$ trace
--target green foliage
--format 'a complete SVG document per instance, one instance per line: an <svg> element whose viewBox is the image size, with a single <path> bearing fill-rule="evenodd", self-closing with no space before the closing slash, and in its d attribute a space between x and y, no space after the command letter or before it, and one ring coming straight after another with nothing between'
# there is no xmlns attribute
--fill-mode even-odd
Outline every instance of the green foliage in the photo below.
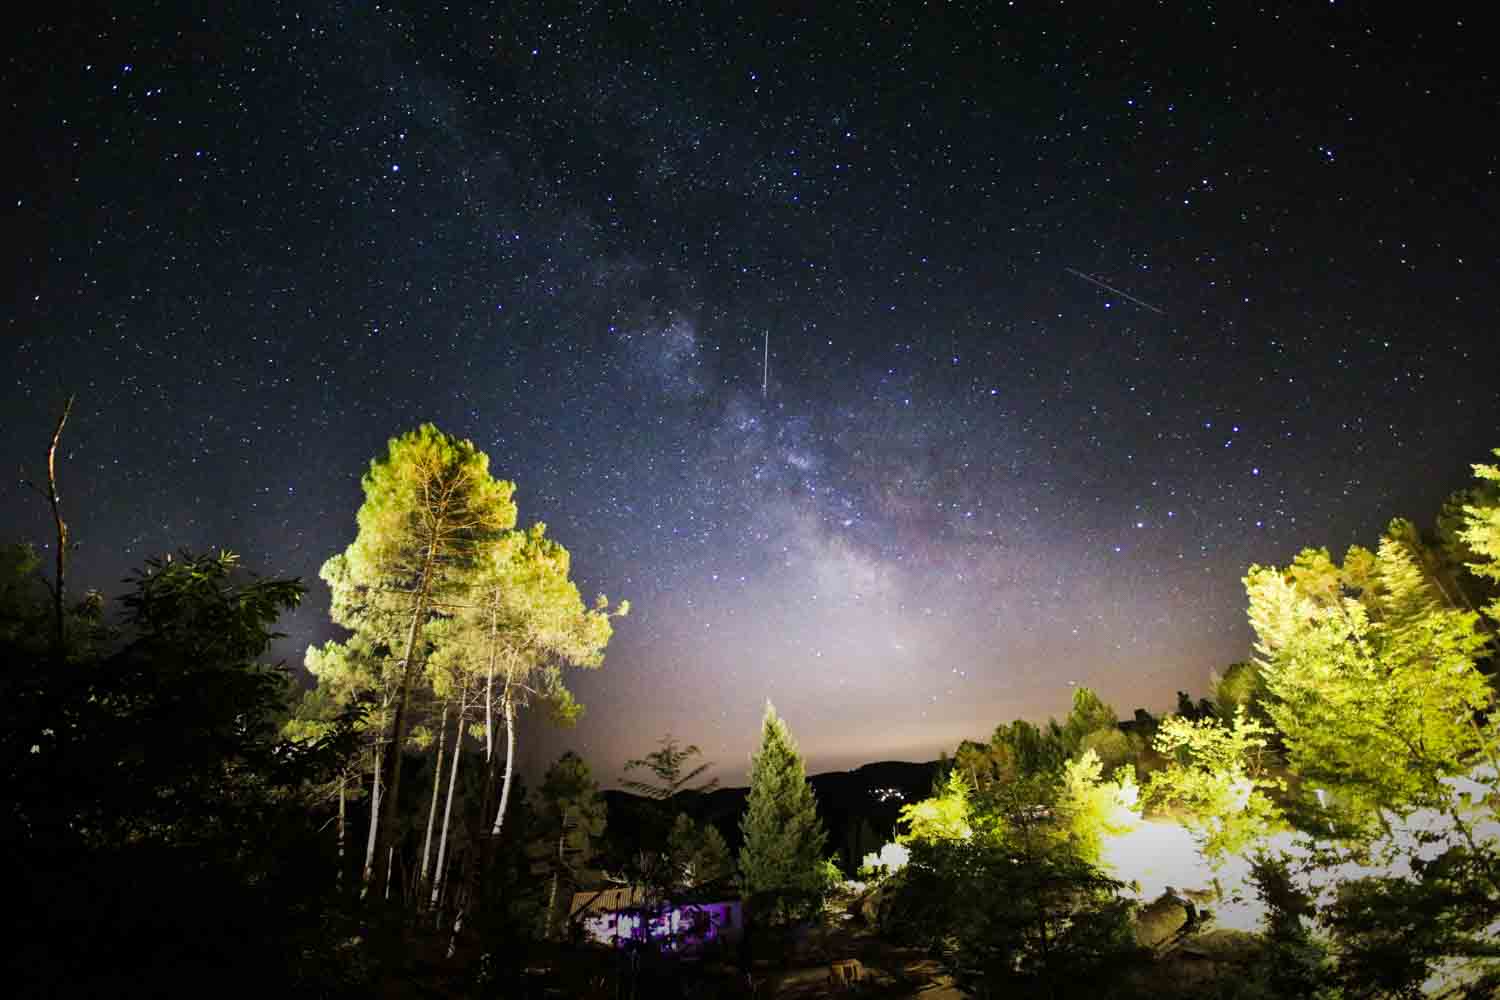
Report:
<svg viewBox="0 0 1500 1000"><path fill-rule="evenodd" d="M955 770L963 773L974 789L983 789L995 783L1041 774L1057 775L1070 755L1077 750L1093 728L1102 729L1111 724L1104 721L1113 717L1113 711L1084 688L1075 694L1076 714L1070 714L1067 727L1051 719L1044 728L1024 720L997 726L987 744L967 740L959 745L952 763L941 770L933 797L941 797L948 774Z"/></svg>
<svg viewBox="0 0 1500 1000"><path fill-rule="evenodd" d="M1489 654L1486 634L1465 593L1472 586L1455 570L1453 554L1461 548L1481 576L1493 571L1495 508L1488 486L1500 473L1478 466L1487 489L1469 494L1462 528L1456 528L1450 504L1441 550L1426 545L1408 522L1394 520L1374 552L1354 547L1339 566L1322 550L1306 550L1286 572L1253 566L1246 578L1268 713L1283 732L1291 766L1304 782L1334 793L1329 826L1351 842L1328 846L1316 856L1315 872L1332 873L1332 902L1316 910L1316 922L1331 936L1333 967L1296 960L1296 935L1287 926L1271 928L1270 940L1284 968L1312 970L1314 985L1330 982L1346 996L1415 997L1430 989L1453 996L1488 996L1500 985L1500 957L1491 940L1500 914L1500 852L1480 821L1491 818L1496 789L1493 768L1500 740L1494 692L1476 664ZM1352 878L1336 873L1340 862L1375 856L1389 873ZM1472 795L1465 804L1454 791L1459 784Z"/></svg>
<svg viewBox="0 0 1500 1000"><path fill-rule="evenodd" d="M1144 741L1117 728L1096 730L1086 735L1080 745L1079 754L1092 753L1098 758L1104 770L1110 772L1122 767L1127 767L1134 771L1134 766L1141 756Z"/></svg>
<svg viewBox="0 0 1500 1000"><path fill-rule="evenodd" d="M765 712L760 747L753 757L746 813L740 822L745 841L739 857L744 893L752 897L820 897L823 888L822 867L826 833L818 814L813 792L806 779L805 768L790 731L768 702Z"/></svg>
<svg viewBox="0 0 1500 1000"><path fill-rule="evenodd" d="M1500 579L1475 569L1476 565L1495 565L1494 546L1488 556L1472 548L1462 535L1472 528L1478 529L1482 540L1500 538L1500 530L1495 527L1496 511L1500 511L1500 479L1492 478L1484 471L1494 467L1481 465L1473 467L1481 478L1475 483L1450 495L1444 503L1436 520L1434 541L1431 547L1439 574L1455 595L1458 605L1468 610L1483 609L1500 597Z"/></svg>
<svg viewBox="0 0 1500 1000"><path fill-rule="evenodd" d="M604 832L607 821L607 807L587 764L578 754L569 750L550 766L539 789L539 805L536 812L541 828L565 837L565 851L585 861L592 856L592 845Z"/></svg>
<svg viewBox="0 0 1500 1000"><path fill-rule="evenodd" d="M1002 755L1008 762L1007 770L1016 775L1026 776L1058 773L1069 756L1069 750L1062 729L1054 720L1042 728L1024 720L1016 720L1008 726L1003 724L997 727L991 739L991 747Z"/></svg>
<svg viewBox="0 0 1500 1000"><path fill-rule="evenodd" d="M713 764L706 760L689 767L690 762L703 753L697 745L680 746L678 740L668 733L659 741L660 748L647 754L642 758L627 761L624 769L626 773L639 769L647 769L657 780L625 779L620 784L626 789L658 801L669 801L682 792L706 792L718 787L718 779L714 778L694 784Z"/></svg>
<svg viewBox="0 0 1500 1000"><path fill-rule="evenodd" d="M492 956L500 971L510 969L518 973L534 956L538 931L546 929L555 917L556 902L551 893L553 865L557 852L557 827L542 820L538 794L527 790L521 777L516 779L515 799L499 839L488 837L490 817L483 812L485 776L481 754L473 754L477 759L461 768L460 784L466 786L463 797L464 821L457 824L450 850L465 859L477 859L486 843L493 850L476 890L481 893L480 906L471 906L464 920L475 932L471 942Z"/></svg>
<svg viewBox="0 0 1500 1000"><path fill-rule="evenodd" d="M1408 547L1387 535L1375 555L1354 549L1340 568L1321 550L1305 550L1289 572L1255 566L1245 577L1260 666L1270 698L1265 707L1284 736L1291 766L1310 784L1333 791L1336 802L1356 820L1386 809L1403 816L1423 806L1442 809L1450 796L1442 781L1468 770L1475 756L1493 749L1494 735L1475 725L1476 715L1490 711L1494 693L1474 665L1486 642L1473 613L1448 607L1411 557Z"/></svg>
<svg viewBox="0 0 1500 1000"><path fill-rule="evenodd" d="M1267 916L1262 949L1249 969L1244 987L1234 995L1242 997L1263 997L1269 1000L1341 1000L1334 981L1334 971L1326 944L1310 932L1309 922L1316 914L1316 905L1311 895L1300 888L1285 859L1261 853L1253 859L1251 877L1257 895L1266 908Z"/></svg>
<svg viewBox="0 0 1500 1000"><path fill-rule="evenodd" d="M1350 996L1419 997L1434 976L1451 984L1465 984L1468 993L1453 989L1449 995L1489 997L1500 982L1500 948L1496 947L1492 930L1500 916L1500 894L1496 890L1496 860L1493 849L1478 853L1456 846L1429 860L1413 859L1413 878L1378 876L1340 881L1334 902L1319 912L1319 922L1330 932L1337 956L1336 978Z"/></svg>
<svg viewBox="0 0 1500 1000"><path fill-rule="evenodd" d="M410 606L412 596L423 591L434 597L465 588L484 544L495 541L515 524L514 483L490 476L488 457L471 442L449 436L428 423L415 430L390 440L386 457L374 459L362 482L365 498L357 516L358 534L346 554L352 581L386 595L404 593Z"/></svg>
<svg viewBox="0 0 1500 1000"><path fill-rule="evenodd" d="M1251 717L1263 722L1270 722L1263 705L1267 697L1265 682L1258 667L1252 661L1239 661L1228 666L1222 676L1211 671L1212 700L1220 718L1226 722L1231 722L1238 710L1243 708Z"/></svg>
<svg viewBox="0 0 1500 1000"><path fill-rule="evenodd" d="M568 751L550 766L539 789L533 829L537 839L533 846L543 858L550 876L548 913L544 934L549 935L565 914L573 891L585 881L584 873L594 857L595 845L604 832L607 821L607 808L587 764L574 752Z"/></svg>
<svg viewBox="0 0 1500 1000"><path fill-rule="evenodd" d="M958 747L953 758L940 760L932 791L934 797L941 796L952 773L956 771L962 773L973 787L980 788L1005 779L1015 771L1013 756L1006 747L992 743L964 740Z"/></svg>
<svg viewBox="0 0 1500 1000"><path fill-rule="evenodd" d="M1241 708L1228 727L1215 718L1191 720L1175 715L1163 721L1156 738L1155 750L1173 760L1166 769L1152 774L1146 787L1149 802L1181 810L1183 823L1192 831L1206 860L1217 868L1229 854L1240 854L1267 835L1280 819L1280 811L1268 793L1283 786L1279 780L1266 776L1263 757L1270 729L1252 719Z"/></svg>
<svg viewBox="0 0 1500 1000"><path fill-rule="evenodd" d="M487 456L473 445L426 425L390 441L387 456L374 460L362 481L365 497L357 516L358 534L341 558L328 561L323 574L333 590L333 616L360 636L375 664L395 659L395 668L372 673L364 682L389 691L390 746L404 747L414 691L422 678L414 667L426 644L440 642L439 663L428 665L440 697L464 702L482 661L487 681L485 699L492 699L497 660L504 671L500 697L507 726L512 724L514 706L533 693L549 700L563 721L574 720L582 709L561 684L561 664L597 665L610 632L607 613L587 614L568 576L567 550L545 538L545 526L515 533L514 484L491 476ZM402 753L387 755L391 777L369 849L378 858L400 824ZM386 868L377 864L365 873L380 895ZM499 834L505 796L493 830Z"/></svg>
<svg viewBox="0 0 1500 1000"><path fill-rule="evenodd" d="M1117 769L1112 780L1103 780L1103 763L1091 748L1066 765L1057 807L1079 858L1091 864L1099 865L1105 837L1127 833L1138 825L1141 819L1138 809L1140 793L1135 781L1133 768L1123 766Z"/></svg>
<svg viewBox="0 0 1500 1000"><path fill-rule="evenodd" d="M890 901L881 928L888 934L936 953L971 996L1092 996L1114 981L1138 954L1129 923L1130 905L1118 896L1122 886L1080 856L1056 810L1056 786L1044 777L1034 776L992 786L976 797L974 831L970 837L937 837L912 840L910 862L887 882Z"/></svg>
<svg viewBox="0 0 1500 1000"><path fill-rule="evenodd" d="M1062 742L1069 756L1077 755L1082 749L1085 739L1094 734L1118 732L1118 716L1113 707L1102 701L1094 691L1087 687L1080 686L1074 690L1070 712L1062 725Z"/></svg>
<svg viewBox="0 0 1500 1000"><path fill-rule="evenodd" d="M905 825L907 830L896 837L897 843L909 844L915 841L960 840L971 838L973 831L970 825L970 789L961 771L956 768L949 774L943 794L901 806L899 820Z"/></svg>
<svg viewBox="0 0 1500 1000"><path fill-rule="evenodd" d="M818 873L821 893L826 896L834 892L843 885L845 878L835 855L825 859L819 867Z"/></svg>
<svg viewBox="0 0 1500 1000"><path fill-rule="evenodd" d="M726 883L734 874L734 861L724 837L712 823L699 824L686 815L679 813L673 823L666 847L675 885L691 892Z"/></svg>
<svg viewBox="0 0 1500 1000"><path fill-rule="evenodd" d="M1463 505L1463 526L1458 535L1474 559L1467 566L1473 573L1490 581L1500 582L1500 465L1477 464L1472 468L1482 484L1471 493L1471 501ZM1500 621L1500 599L1488 605L1487 615ZM1500 448L1494 453L1500 458Z"/></svg>
<svg viewBox="0 0 1500 1000"><path fill-rule="evenodd" d="M0 544L0 644L16 653L38 654L51 649L50 643L55 627L55 613L50 591L51 585L41 574L40 560L32 546L23 544ZM112 636L103 619L103 597L96 591L90 591L72 605L64 608L64 660L82 659L95 654Z"/></svg>
<svg viewBox="0 0 1500 1000"><path fill-rule="evenodd" d="M78 657L63 670L26 647L5 646L7 697L0 702L0 780L7 792L0 842L16 870L15 898L28 900L26 933L10 942L25 965L6 968L7 980L72 994L158 992L169 969L174 989L205 988L229 976L242 985L308 990L344 968L327 935L341 925L333 890L332 840L309 821L325 784L341 771L353 745L358 707L335 717L306 740L281 736L290 690L284 671L261 664L279 614L297 604L303 590L296 580L246 578L231 554L154 560L127 582L121 641L105 653Z"/></svg>
<svg viewBox="0 0 1500 1000"><path fill-rule="evenodd" d="M495 678L496 695L524 705L535 697L548 705L555 723L573 724L583 711L563 683L562 667L594 669L600 666L613 631L611 618L628 613L628 601L611 612L607 598L600 594L592 606L586 605L571 577L571 556L566 548L546 535L546 524L536 523L526 530L508 533L483 551L467 597L455 611L453 638L440 649L440 658L468 679Z"/></svg>

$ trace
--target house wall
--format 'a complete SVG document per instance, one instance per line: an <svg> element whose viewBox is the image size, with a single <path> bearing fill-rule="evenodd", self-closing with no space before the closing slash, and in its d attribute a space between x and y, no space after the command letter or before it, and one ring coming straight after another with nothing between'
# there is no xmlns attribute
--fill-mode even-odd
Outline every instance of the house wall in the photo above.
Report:
<svg viewBox="0 0 1500 1000"><path fill-rule="evenodd" d="M742 907L739 900L661 908L654 913L638 908L590 912L581 922L586 936L597 943L612 947L621 947L629 941L671 940L679 952L692 953L715 941L731 943L739 940L743 933Z"/></svg>

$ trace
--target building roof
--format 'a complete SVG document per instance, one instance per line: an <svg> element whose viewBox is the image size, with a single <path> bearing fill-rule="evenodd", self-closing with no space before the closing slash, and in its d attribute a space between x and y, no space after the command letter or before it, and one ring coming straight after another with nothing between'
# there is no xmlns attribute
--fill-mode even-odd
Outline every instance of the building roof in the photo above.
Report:
<svg viewBox="0 0 1500 1000"><path fill-rule="evenodd" d="M643 906L646 901L646 893L644 885L612 887L575 892L572 898L569 913L570 919L585 912L594 913L609 912Z"/></svg>

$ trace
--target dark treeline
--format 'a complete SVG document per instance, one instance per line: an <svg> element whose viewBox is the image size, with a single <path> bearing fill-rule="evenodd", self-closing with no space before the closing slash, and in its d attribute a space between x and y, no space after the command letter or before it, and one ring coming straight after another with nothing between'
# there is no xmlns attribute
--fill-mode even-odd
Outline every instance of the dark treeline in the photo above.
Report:
<svg viewBox="0 0 1500 1000"><path fill-rule="evenodd" d="M473 445L426 426L395 439L369 470L351 544L322 568L343 639L308 650L304 672L264 662L279 616L303 599L303 583L252 573L227 552L150 559L114 599L68 592L64 543L49 569L27 545L0 547L0 768L6 794L0 836L16 887L5 981L17 996L162 995L225 988L311 995L657 995L668 988L706 995L764 995L766 977L853 947L916 949L974 996L1408 997L1489 995L1499 983L1500 851L1494 824L1500 732L1490 661L1500 605L1500 469L1479 465L1480 482L1447 504L1431 534L1395 520L1374 550L1305 550L1287 567L1251 567L1244 578L1257 646L1198 699L1182 693L1175 712L1122 719L1092 692L1079 688L1063 721L1006 723L927 770L888 764L809 781L790 729L768 704L748 790L719 789L698 747L667 736L634 761L592 762L564 753L532 789L513 772L519 712L534 710L565 726L583 711L566 686L568 670L600 667L621 605L584 601L572 581L569 553L538 525L518 528L512 488ZM1163 977L1171 956L1202 943L1226 887L1139 904L1105 847L1143 822L1180 823L1212 870L1247 857L1267 923L1190 986ZM688 933L676 925L602 949L585 940L603 898L641 921L732 900L744 909L745 931L684 963ZM628 793L601 793L594 767L619 775ZM1182 912L1170 935L1152 931L1165 906Z"/></svg>

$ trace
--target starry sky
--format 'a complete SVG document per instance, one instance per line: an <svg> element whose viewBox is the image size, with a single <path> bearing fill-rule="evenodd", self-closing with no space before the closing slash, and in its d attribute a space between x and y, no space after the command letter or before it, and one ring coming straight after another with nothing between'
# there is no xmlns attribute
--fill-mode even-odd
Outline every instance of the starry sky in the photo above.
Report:
<svg viewBox="0 0 1500 1000"><path fill-rule="evenodd" d="M1249 650L1240 579L1248 564L1286 562L1303 545L1369 543L1392 515L1424 522L1500 440L1495 338L1500 94L1485 36L1454 8L1376 16L1372 5L1003 3L625 4L234 3L214 7L168 2L19 25L4 65L8 158L1 465L36 478L61 399L78 392L60 469L78 582L110 592L150 554L225 545L261 572L303 576L313 586L277 648L290 662L333 632L317 567L353 539L361 473L390 437L427 420L476 442L517 489L522 522L542 520L571 551L582 589L632 601L601 672L575 678L588 717L565 735L527 721L523 765L576 746L606 781L667 731L702 745L726 781L744 777L766 697L787 717L815 771L889 758L927 759L1008 719L1064 713L1071 683L1092 685L1121 710L1164 707ZM48 545L47 506L10 477L0 511L13 536Z"/></svg>

